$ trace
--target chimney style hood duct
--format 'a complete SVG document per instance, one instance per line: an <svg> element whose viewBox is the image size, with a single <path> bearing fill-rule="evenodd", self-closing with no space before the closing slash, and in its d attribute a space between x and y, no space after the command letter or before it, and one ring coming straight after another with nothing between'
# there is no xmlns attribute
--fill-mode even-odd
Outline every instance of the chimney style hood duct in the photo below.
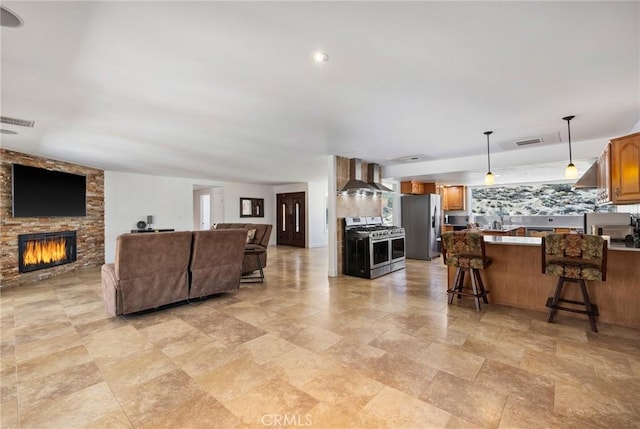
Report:
<svg viewBox="0 0 640 429"><path fill-rule="evenodd" d="M582 189L597 188L597 174L598 166L596 161L576 182L573 187L577 189Z"/></svg>
<svg viewBox="0 0 640 429"><path fill-rule="evenodd" d="M349 177L350 179L341 190L341 192L345 192L368 191L370 192L378 190L376 188L360 179L362 176L362 160L355 158L350 159L350 172Z"/></svg>
<svg viewBox="0 0 640 429"><path fill-rule="evenodd" d="M367 182L378 190L385 192L393 192L392 190L385 186L381 183L380 172L380 167L377 163L372 163L368 165L367 178Z"/></svg>

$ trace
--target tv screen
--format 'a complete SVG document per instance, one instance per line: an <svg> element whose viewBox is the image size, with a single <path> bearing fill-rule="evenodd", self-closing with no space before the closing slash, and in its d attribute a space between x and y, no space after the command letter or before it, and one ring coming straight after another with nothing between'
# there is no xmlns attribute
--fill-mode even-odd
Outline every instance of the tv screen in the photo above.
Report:
<svg viewBox="0 0 640 429"><path fill-rule="evenodd" d="M86 216L86 177L81 175L49 170L17 164L13 164L12 173L12 205L14 217L39 217Z"/></svg>

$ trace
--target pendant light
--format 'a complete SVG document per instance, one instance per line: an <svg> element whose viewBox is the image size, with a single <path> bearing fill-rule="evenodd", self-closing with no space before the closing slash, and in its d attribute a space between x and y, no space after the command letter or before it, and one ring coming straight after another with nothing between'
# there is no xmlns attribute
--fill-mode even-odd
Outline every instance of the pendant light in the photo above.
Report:
<svg viewBox="0 0 640 429"><path fill-rule="evenodd" d="M565 179L576 179L578 176L578 171L575 165L573 164L572 159L571 141L570 122L575 116L571 115L572 116L568 116L561 118L567 121L568 132L569 152L569 163L565 170Z"/></svg>
<svg viewBox="0 0 640 429"><path fill-rule="evenodd" d="M489 137L492 133L494 131L487 131L483 133L487 136L487 155L488 167L488 171L485 177L485 182L484 180L485 185L492 185L496 182L494 176L491 171L490 164L490 152Z"/></svg>

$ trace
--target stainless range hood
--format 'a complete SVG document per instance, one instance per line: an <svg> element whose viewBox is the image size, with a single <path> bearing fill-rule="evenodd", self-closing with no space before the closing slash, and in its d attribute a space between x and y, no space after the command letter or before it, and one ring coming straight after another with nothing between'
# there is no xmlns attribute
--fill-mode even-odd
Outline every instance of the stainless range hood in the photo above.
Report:
<svg viewBox="0 0 640 429"><path fill-rule="evenodd" d="M378 189L360 179L362 176L362 160L360 159L354 158L350 160L350 172L349 177L350 179L341 190L340 192L352 192L365 191L372 192Z"/></svg>
<svg viewBox="0 0 640 429"><path fill-rule="evenodd" d="M381 181L380 167L377 163L372 163L368 165L367 178L367 182L374 187L379 191L386 192L393 192L392 190L382 184Z"/></svg>
<svg viewBox="0 0 640 429"><path fill-rule="evenodd" d="M576 182L572 187L578 189L582 189L597 188L597 174L598 166L596 161Z"/></svg>

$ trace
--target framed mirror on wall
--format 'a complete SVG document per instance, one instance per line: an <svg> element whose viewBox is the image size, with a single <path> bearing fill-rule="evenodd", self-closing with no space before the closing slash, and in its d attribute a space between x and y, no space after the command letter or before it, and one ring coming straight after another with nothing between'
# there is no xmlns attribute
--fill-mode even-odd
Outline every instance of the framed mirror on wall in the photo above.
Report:
<svg viewBox="0 0 640 429"><path fill-rule="evenodd" d="M264 198L246 198L240 197L240 217L264 217Z"/></svg>

